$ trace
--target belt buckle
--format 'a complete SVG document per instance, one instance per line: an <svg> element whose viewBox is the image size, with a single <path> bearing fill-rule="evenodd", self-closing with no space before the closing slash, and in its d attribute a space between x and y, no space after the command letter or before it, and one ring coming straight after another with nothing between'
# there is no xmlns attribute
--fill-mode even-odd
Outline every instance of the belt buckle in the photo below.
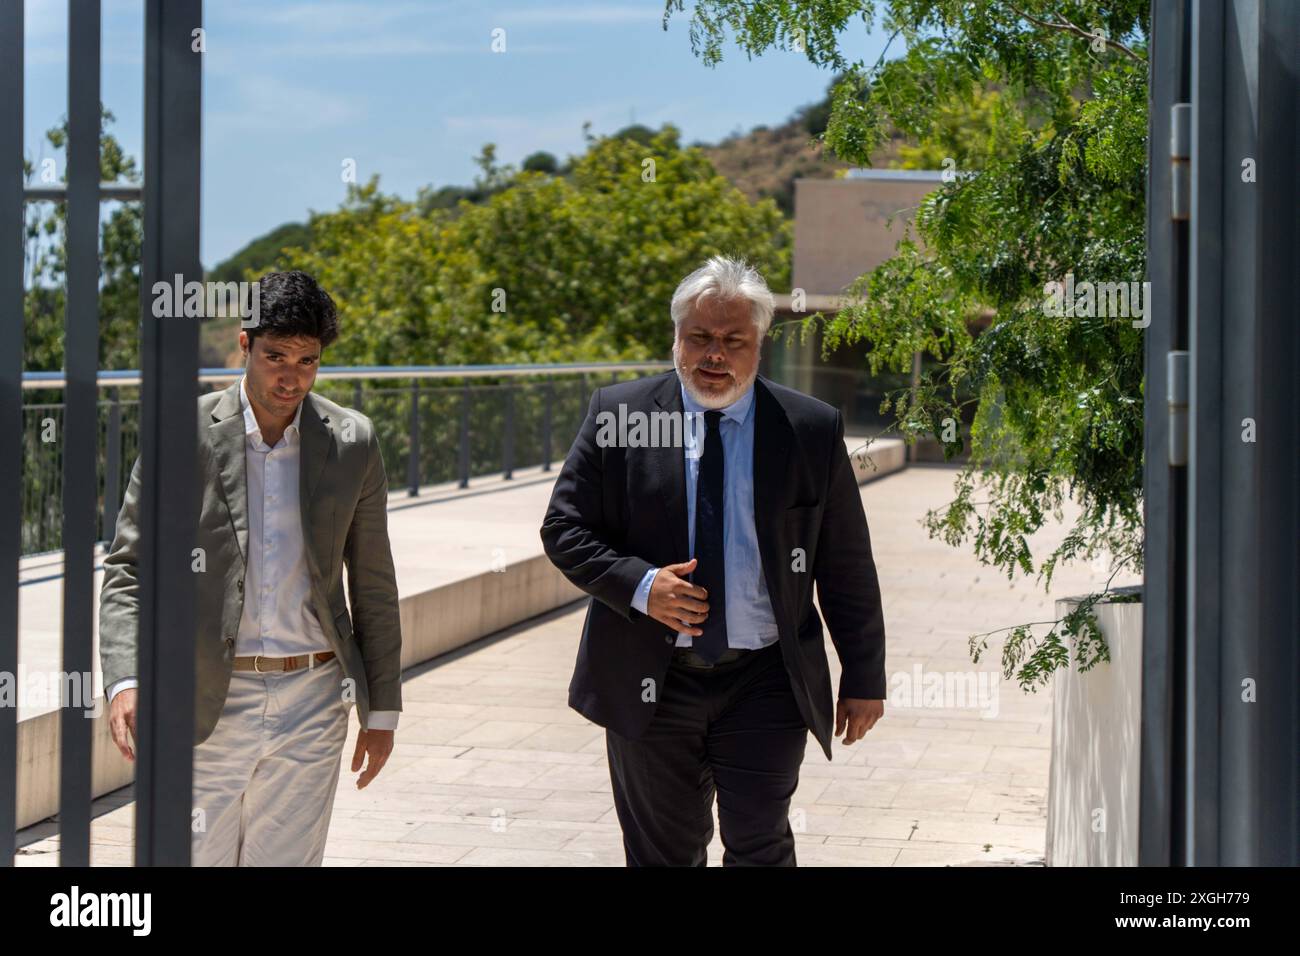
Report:
<svg viewBox="0 0 1300 956"><path fill-rule="evenodd" d="M253 669L257 673L267 673L260 669L259 665L259 661L262 655L254 655Z"/></svg>

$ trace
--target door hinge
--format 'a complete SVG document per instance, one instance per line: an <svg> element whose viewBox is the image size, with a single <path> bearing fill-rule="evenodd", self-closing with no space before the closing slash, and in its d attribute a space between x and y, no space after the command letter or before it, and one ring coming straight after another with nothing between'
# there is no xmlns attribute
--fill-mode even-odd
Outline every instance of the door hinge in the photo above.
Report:
<svg viewBox="0 0 1300 956"><path fill-rule="evenodd" d="M1186 221L1190 219L1191 197L1191 136L1192 116L1191 103L1176 103L1171 106L1170 140L1171 180L1171 219L1175 221Z"/></svg>

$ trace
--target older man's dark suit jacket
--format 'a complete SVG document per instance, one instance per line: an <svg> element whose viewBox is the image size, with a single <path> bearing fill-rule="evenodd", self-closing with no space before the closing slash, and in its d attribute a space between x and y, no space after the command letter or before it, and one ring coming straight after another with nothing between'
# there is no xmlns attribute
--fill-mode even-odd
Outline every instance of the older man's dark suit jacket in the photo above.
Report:
<svg viewBox="0 0 1300 956"><path fill-rule="evenodd" d="M662 687L675 642L673 629L631 608L632 597L646 570L689 560L683 448L679 447L599 447L596 416L602 411L683 412L676 371L597 389L555 486L540 533L547 555L568 579L591 596L569 694L569 705L594 722L634 740L650 725L658 695L647 689ZM785 666L803 718L830 759L834 713L821 619L813 603L813 583L842 667L840 698L885 699L885 637L880 595L859 488L843 442L843 419L834 407L760 377L755 382L753 481L757 538Z"/></svg>

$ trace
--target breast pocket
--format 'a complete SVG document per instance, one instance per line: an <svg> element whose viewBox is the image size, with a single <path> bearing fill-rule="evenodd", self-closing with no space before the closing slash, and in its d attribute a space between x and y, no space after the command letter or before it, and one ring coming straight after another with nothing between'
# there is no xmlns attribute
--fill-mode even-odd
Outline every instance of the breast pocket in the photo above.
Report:
<svg viewBox="0 0 1300 956"><path fill-rule="evenodd" d="M352 638L352 626L348 612L346 610L336 615L334 620L337 633L340 639L345 642Z"/></svg>

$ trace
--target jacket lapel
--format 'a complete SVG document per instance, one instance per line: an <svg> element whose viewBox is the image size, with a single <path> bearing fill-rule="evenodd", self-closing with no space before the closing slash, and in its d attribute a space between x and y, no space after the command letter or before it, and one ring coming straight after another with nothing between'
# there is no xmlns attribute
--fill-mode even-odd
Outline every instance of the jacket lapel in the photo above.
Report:
<svg viewBox="0 0 1300 956"><path fill-rule="evenodd" d="M783 408L768 388L762 378L755 380L753 485L756 528L761 545L769 528L768 519L779 512L793 434L792 428Z"/></svg>
<svg viewBox="0 0 1300 956"><path fill-rule="evenodd" d="M246 563L248 555L248 522L245 443L246 432L239 394L239 380L226 388L211 413L213 421L209 428L208 439L220 478L220 488L235 531L240 552Z"/></svg>
<svg viewBox="0 0 1300 956"><path fill-rule="evenodd" d="M661 447L646 448L653 487L657 487L664 503L673 544L675 561L686 561L689 557L684 449L680 447ZM682 416L684 412L678 376L674 373L667 376L654 394L654 400L659 409ZM684 433L686 424L683 418L682 426Z"/></svg>
<svg viewBox="0 0 1300 956"><path fill-rule="evenodd" d="M755 380L753 487L755 529L768 592L779 628L788 618L784 611L784 593L782 589L782 576L776 572L790 561L790 555L777 554L774 523L785 520L783 486L786 479L790 451L793 440L793 429L783 408L762 379Z"/></svg>
<svg viewBox="0 0 1300 956"><path fill-rule="evenodd" d="M322 415L315 403L315 396L309 392L303 401L301 418L299 423L300 437L300 503L304 530L310 528L310 503L325 466L334 438L328 424L328 413Z"/></svg>

